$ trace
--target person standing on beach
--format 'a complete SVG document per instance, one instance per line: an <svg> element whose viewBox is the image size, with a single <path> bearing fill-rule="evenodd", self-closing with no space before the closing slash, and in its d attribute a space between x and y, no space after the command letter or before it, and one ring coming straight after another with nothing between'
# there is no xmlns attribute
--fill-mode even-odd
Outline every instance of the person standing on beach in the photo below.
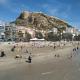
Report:
<svg viewBox="0 0 80 80"><path fill-rule="evenodd" d="M77 51L79 49L78 45L77 47Z"/></svg>
<svg viewBox="0 0 80 80"><path fill-rule="evenodd" d="M54 44L54 50L56 47L55 42Z"/></svg>
<svg viewBox="0 0 80 80"><path fill-rule="evenodd" d="M28 53L28 50L26 48L26 53Z"/></svg>
<svg viewBox="0 0 80 80"><path fill-rule="evenodd" d="M1 51L1 53L0 57L4 57L5 55L4 51Z"/></svg>
<svg viewBox="0 0 80 80"><path fill-rule="evenodd" d="M21 46L21 51L23 48L23 46Z"/></svg>
<svg viewBox="0 0 80 80"><path fill-rule="evenodd" d="M29 63L31 63L32 59L30 55L28 58Z"/></svg>

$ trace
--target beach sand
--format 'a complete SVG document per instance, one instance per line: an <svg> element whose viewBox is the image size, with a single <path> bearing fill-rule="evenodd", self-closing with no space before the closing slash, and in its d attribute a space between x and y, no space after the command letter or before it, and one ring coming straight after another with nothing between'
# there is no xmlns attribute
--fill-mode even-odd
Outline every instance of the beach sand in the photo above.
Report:
<svg viewBox="0 0 80 80"><path fill-rule="evenodd" d="M0 66L1 68L0 69L7 69L11 67L12 65L12 67L17 65L20 64L24 64L22 63L26 64L26 62L25 62L30 54L31 52L32 59L32 63L36 63L39 62L37 63L45 61L52 59L54 60L52 61L56 61L54 62L66 59L69 59L73 51L73 48L77 47L77 43L79 42L75 42L72 44L71 42L67 42L63 47L61 42L61 46L59 48L58 44L55 50L54 47L54 46L49 45L41 46L39 46L39 44L41 45L41 43L40 43L39 42L38 46L32 46L32 43L24 43L22 42L18 43L10 42L12 43L6 42L4 43L0 43L0 51L4 51L6 55L6 56L2 58L0 56ZM15 57L16 55L21 55L22 57L23 58L15 59ZM12 53L11 48L13 48L13 46L16 46L14 53L13 51ZM28 53L26 53L26 48L28 51ZM51 45L51 42L50 43Z"/></svg>

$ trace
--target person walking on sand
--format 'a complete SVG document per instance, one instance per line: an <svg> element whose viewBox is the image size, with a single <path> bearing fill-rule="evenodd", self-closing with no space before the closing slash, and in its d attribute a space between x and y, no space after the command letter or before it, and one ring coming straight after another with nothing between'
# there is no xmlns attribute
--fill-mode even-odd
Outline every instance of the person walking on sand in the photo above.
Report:
<svg viewBox="0 0 80 80"><path fill-rule="evenodd" d="M30 55L28 58L28 61L30 64L32 59Z"/></svg>
<svg viewBox="0 0 80 80"><path fill-rule="evenodd" d="M21 51L23 48L23 46L21 46Z"/></svg>
<svg viewBox="0 0 80 80"><path fill-rule="evenodd" d="M77 45L77 51L79 49Z"/></svg>
<svg viewBox="0 0 80 80"><path fill-rule="evenodd" d="M28 53L28 50L26 48L26 53Z"/></svg>
<svg viewBox="0 0 80 80"><path fill-rule="evenodd" d="M4 52L5 51L1 51L1 53L0 57L2 57L6 56Z"/></svg>
<svg viewBox="0 0 80 80"><path fill-rule="evenodd" d="M55 51L56 47L54 44L54 49Z"/></svg>

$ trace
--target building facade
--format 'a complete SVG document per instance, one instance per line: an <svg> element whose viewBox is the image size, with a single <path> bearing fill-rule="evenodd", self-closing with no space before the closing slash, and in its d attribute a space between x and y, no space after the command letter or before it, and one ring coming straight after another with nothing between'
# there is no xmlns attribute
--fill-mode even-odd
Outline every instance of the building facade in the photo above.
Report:
<svg viewBox="0 0 80 80"><path fill-rule="evenodd" d="M14 24L5 24L5 40L8 41L14 41L16 37L16 25Z"/></svg>
<svg viewBox="0 0 80 80"><path fill-rule="evenodd" d="M16 30L17 34L16 33L17 37L18 40L19 38L19 42L21 40L22 41L27 40L27 34L30 34L32 39L33 38L35 37L35 30L31 28L27 28L23 26L18 26L16 27L17 31Z"/></svg>
<svg viewBox="0 0 80 80"><path fill-rule="evenodd" d="M78 29L77 29L73 27L69 28L66 28L65 34L66 33L70 33L76 35L80 34L79 33Z"/></svg>
<svg viewBox="0 0 80 80"><path fill-rule="evenodd" d="M1 22L0 23L0 41L4 40L5 36L5 24Z"/></svg>

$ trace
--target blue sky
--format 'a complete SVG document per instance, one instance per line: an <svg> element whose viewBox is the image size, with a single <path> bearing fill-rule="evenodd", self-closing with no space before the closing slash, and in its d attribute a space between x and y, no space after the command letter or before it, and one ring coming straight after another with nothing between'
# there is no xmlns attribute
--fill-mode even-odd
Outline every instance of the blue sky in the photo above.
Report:
<svg viewBox="0 0 80 80"><path fill-rule="evenodd" d="M80 0L0 0L0 20L8 22L13 21L19 16L20 12L24 11L25 10L33 12L42 12L52 16L55 16L64 20L68 22L72 25L78 27L76 28L80 28Z"/></svg>

